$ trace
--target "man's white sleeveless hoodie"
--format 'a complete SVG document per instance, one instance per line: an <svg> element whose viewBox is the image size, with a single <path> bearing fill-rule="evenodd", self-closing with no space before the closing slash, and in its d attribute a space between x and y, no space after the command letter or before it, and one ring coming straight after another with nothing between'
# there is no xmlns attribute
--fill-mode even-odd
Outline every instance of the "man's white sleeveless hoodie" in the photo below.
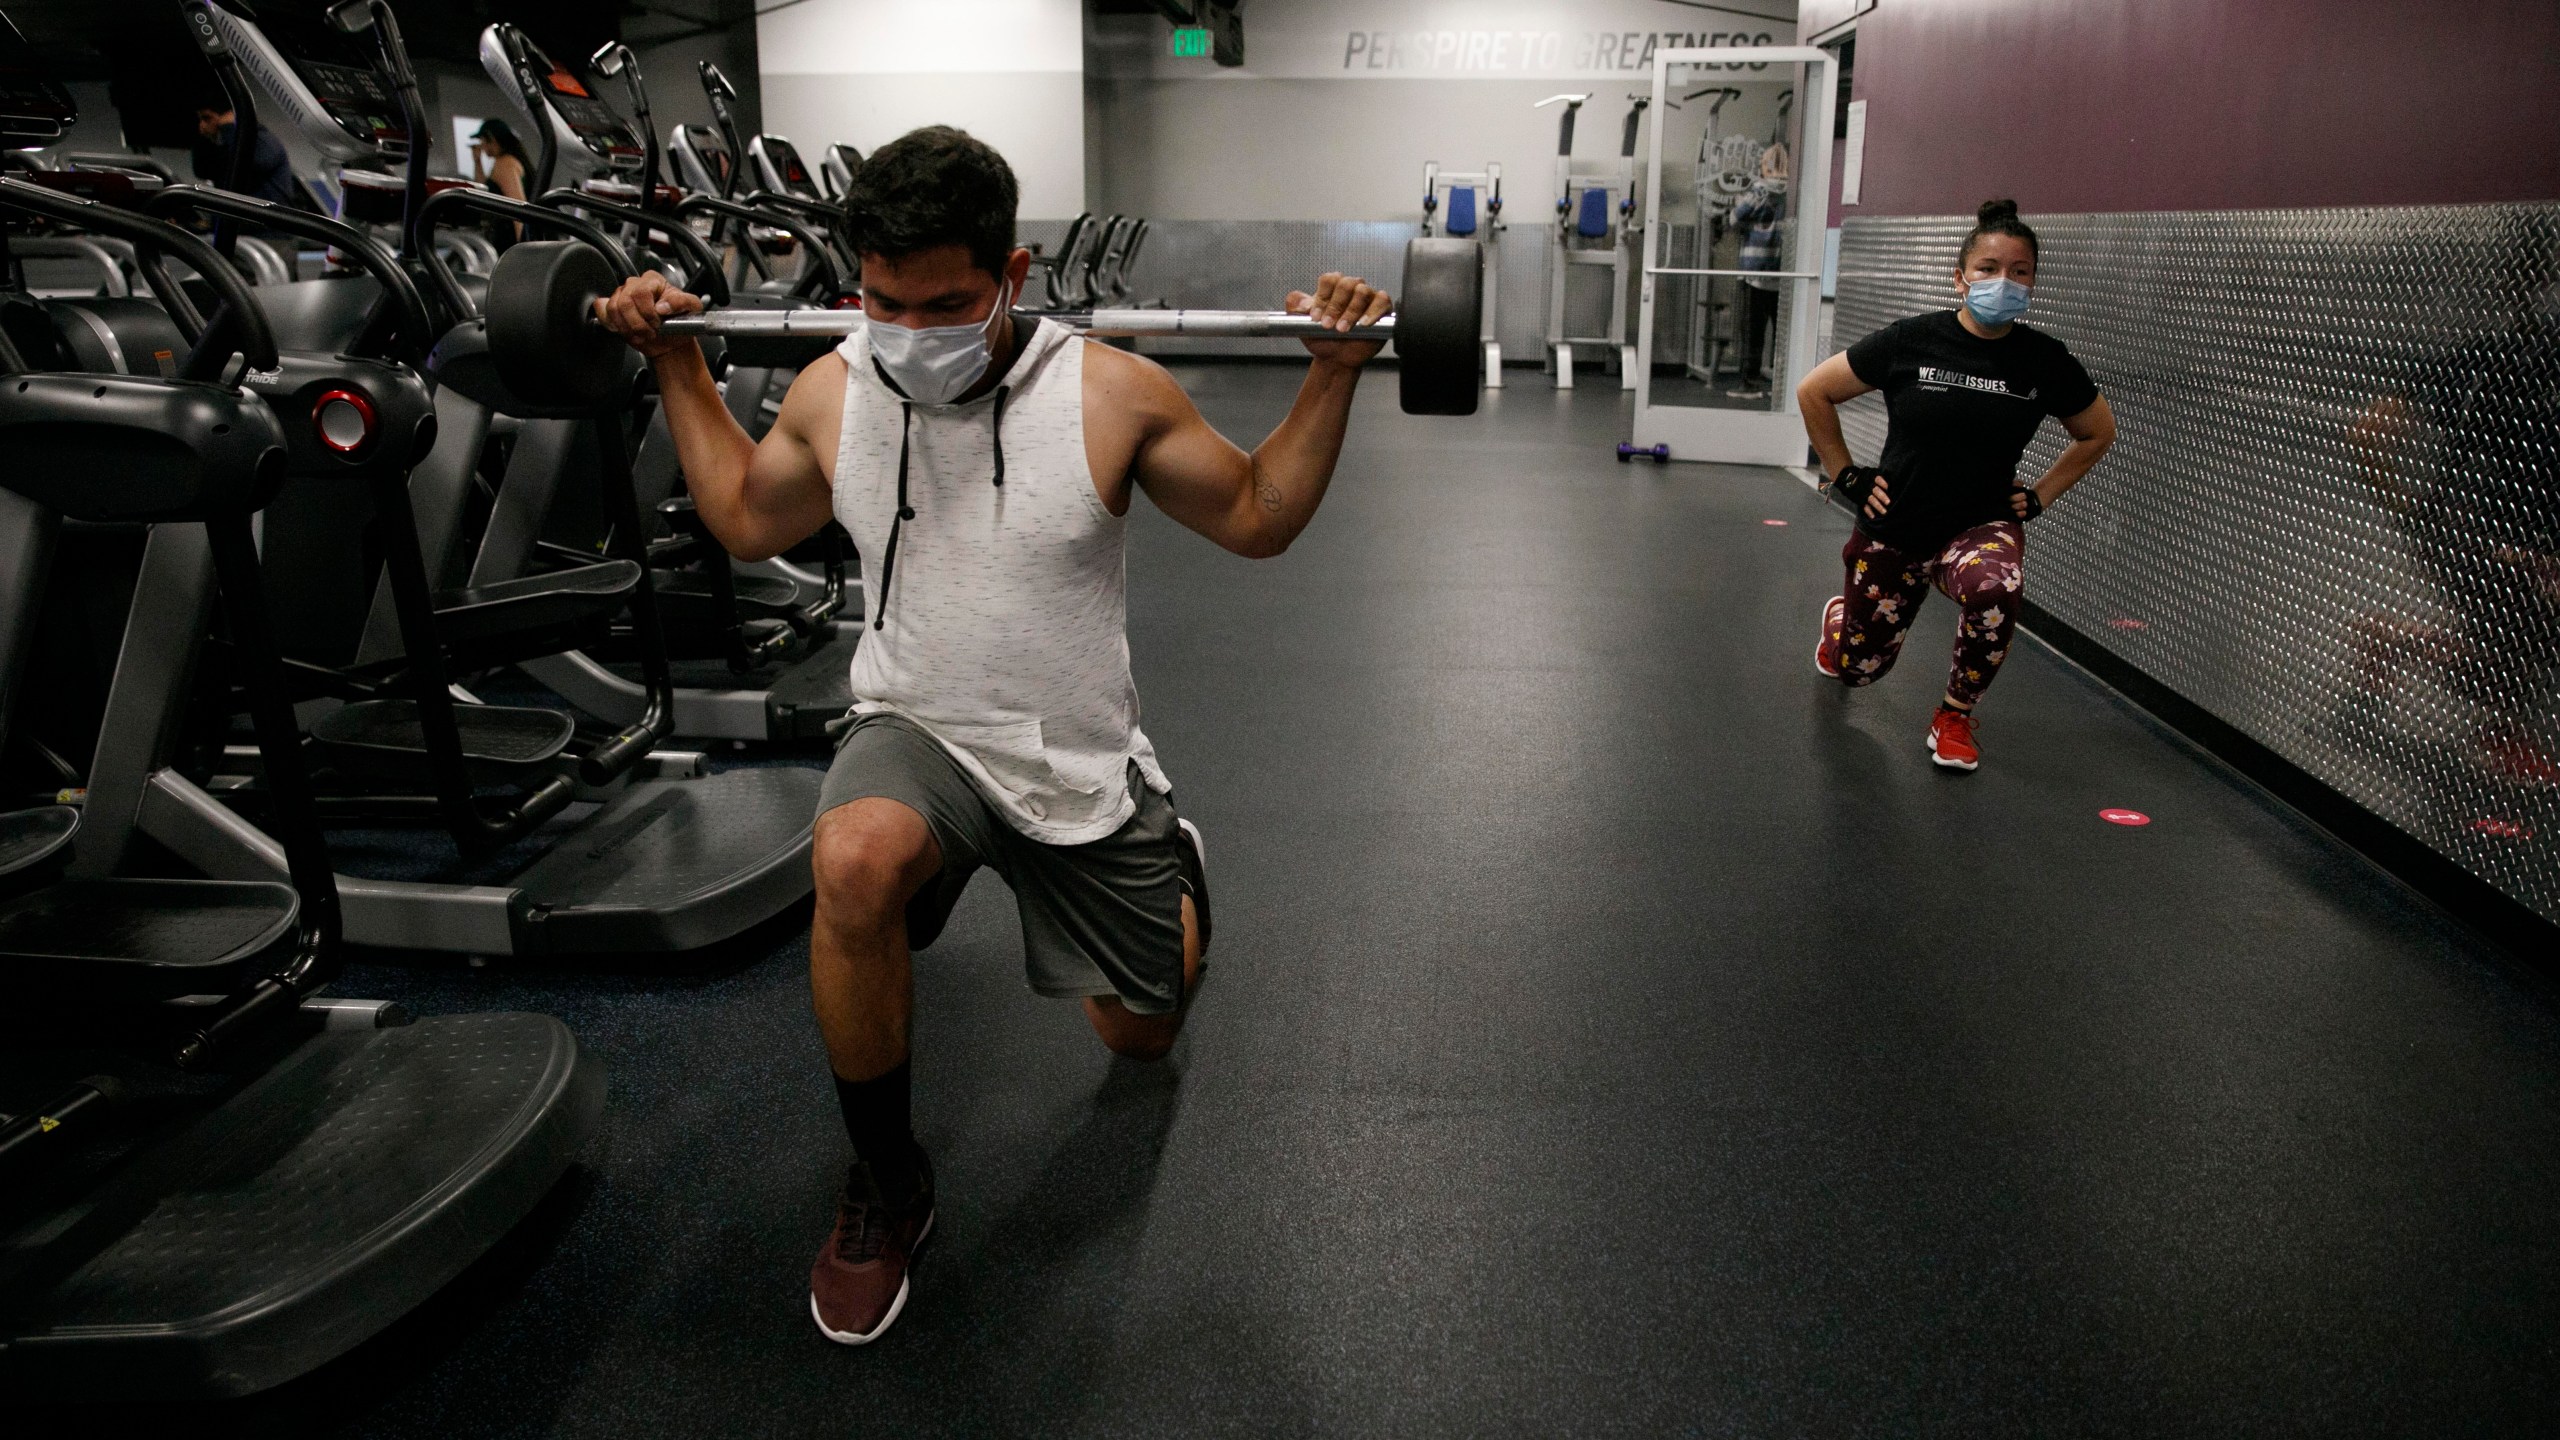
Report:
<svg viewBox="0 0 2560 1440"><path fill-rule="evenodd" d="M1168 794L1171 787L1142 731L1126 636L1124 517L1111 515L1096 492L1083 439L1083 340L1044 320L991 394L965 404L929 405L907 401L884 380L859 327L839 348L848 370L832 505L861 558L866 617L850 677L855 712L900 714L933 735L1016 831L1045 844L1079 844L1107 837L1136 812L1128 780L1132 761L1149 789Z"/></svg>

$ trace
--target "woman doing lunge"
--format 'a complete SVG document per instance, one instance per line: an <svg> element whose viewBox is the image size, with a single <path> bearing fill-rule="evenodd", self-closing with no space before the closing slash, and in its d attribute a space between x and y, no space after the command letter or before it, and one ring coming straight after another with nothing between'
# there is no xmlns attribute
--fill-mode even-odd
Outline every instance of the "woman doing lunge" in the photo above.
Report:
<svg viewBox="0 0 2560 1440"><path fill-rule="evenodd" d="M1934 586L1962 607L1947 689L1926 740L1937 765L1969 772L1979 764L1973 712L2011 646L2021 585L2025 522L2034 519L2086 474L2114 441L2114 417L2086 371L2059 340L2022 322L2036 277L2037 240L2011 200L1983 204L1952 276L1960 307L1906 318L1879 329L1810 371L1796 392L1809 437L1832 487L1859 508L1857 524L1843 551L1843 590L1825 604L1815 664L1821 673L1851 687L1870 684L1891 669L1927 590ZM1837 405L1878 389L1885 394L1890 424L1880 466L1855 466L1840 428ZM2017 463L2047 415L2058 419L2073 441L2032 487L2017 483Z"/></svg>

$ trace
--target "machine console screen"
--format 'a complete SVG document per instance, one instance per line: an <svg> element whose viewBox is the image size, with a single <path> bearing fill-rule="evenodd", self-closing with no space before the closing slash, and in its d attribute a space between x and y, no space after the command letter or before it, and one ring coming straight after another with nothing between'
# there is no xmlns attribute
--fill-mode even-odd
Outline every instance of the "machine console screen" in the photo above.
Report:
<svg viewBox="0 0 2560 1440"><path fill-rule="evenodd" d="M596 100L572 101L555 96L553 102L572 129L589 148L600 155L637 158L642 154L640 144L627 124L609 108Z"/></svg>
<svg viewBox="0 0 2560 1440"><path fill-rule="evenodd" d="M793 146L787 142L773 143L768 141L777 172L783 181L786 191L816 199L818 192L815 183Z"/></svg>
<svg viewBox="0 0 2560 1440"><path fill-rule="evenodd" d="M295 65L313 95L342 127L356 137L373 144L404 145L407 137L399 116L399 107L380 78L374 71L325 62L302 60Z"/></svg>
<svg viewBox="0 0 2560 1440"><path fill-rule="evenodd" d="M643 154L640 142L628 124L614 110L587 90L574 76L554 62L544 78L545 97L583 143L594 153L612 160L638 164Z"/></svg>
<svg viewBox="0 0 2560 1440"><path fill-rule="evenodd" d="M261 28L332 120L354 139L390 150L406 150L408 137L397 98L374 65L370 53L360 45L320 26L276 18L261 21Z"/></svg>

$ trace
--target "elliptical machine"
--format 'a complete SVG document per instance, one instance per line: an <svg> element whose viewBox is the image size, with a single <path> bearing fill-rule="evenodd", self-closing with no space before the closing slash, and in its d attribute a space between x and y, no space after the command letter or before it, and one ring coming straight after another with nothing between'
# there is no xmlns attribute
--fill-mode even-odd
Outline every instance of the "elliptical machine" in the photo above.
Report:
<svg viewBox="0 0 2560 1440"><path fill-rule="evenodd" d="M527 189L535 195L600 177L636 187L657 173L655 135L636 129L567 68L552 58L512 23L498 22L483 29L477 48L484 70L515 108L537 145L536 164Z"/></svg>
<svg viewBox="0 0 2560 1440"><path fill-rule="evenodd" d="M840 203L849 191L854 176L858 174L864 162L863 154L853 145L837 142L827 146L821 162L820 177L825 198Z"/></svg>
<svg viewBox="0 0 2560 1440"><path fill-rule="evenodd" d="M18 179L0 179L0 212L131 245L145 282L174 311L209 305L213 318L166 375L62 370L65 346L39 358L0 332L0 514L0 728L4 735L30 630L42 620L46 565L65 522L148 529L147 549L218 575L223 641L247 697L280 873L241 881L73 873L95 858L97 801L0 815L0 952L14 992L0 1029L0 1381L55 1402L199 1400L250 1394L310 1372L417 1307L525 1216L590 1141L603 1109L603 1068L550 1016L488 1013L411 1021L393 1005L321 997L342 964L340 912L274 633L252 520L281 484L297 436L266 401L224 377L283 369L283 357L251 288L210 246L186 231ZM47 82L0 96L0 144L70 107ZM0 67L39 76L16 33L0 18ZM117 678L153 660L129 650ZM187 287L170 278L171 259L194 273Z"/></svg>
<svg viewBox="0 0 2560 1440"><path fill-rule="evenodd" d="M427 278L422 369L433 390L432 447L399 488L373 488L384 573L348 581L344 564L268 565L299 611L366 615L363 629L317 667L313 741L344 783L330 802L348 824L440 823L468 847L462 868L480 883L340 875L350 937L371 944L489 954L687 950L736 935L780 914L809 893L808 850L819 772L794 765L706 773L701 756L657 748L672 728L674 702L627 462L628 432L598 404L541 408L515 402L491 355L471 294L430 245L439 216L487 215L541 234L566 234L627 266L615 241L576 217L460 185L427 195L425 146L405 147L420 108L395 21L385 0L343 0L328 13L340 36L371 41L373 80L400 103L408 184L401 255L371 258L376 274L330 281L338 306L364 317L356 338L422 323L378 318L409 311L395 276L413 266ZM148 658L112 696L100 754L117 751L133 790L112 807L131 824L212 874L249 879L274 872L276 843L225 798L255 799L257 777L196 760L178 725L204 585L187 567L146 565L134 610L159 620L128 638L129 652ZM454 580L447 568L494 410L523 417L508 471L562 469L526 451L536 439L574 440L583 422L614 551L499 581ZM542 706L452 705L455 745L424 680L529 660L599 637L614 614L627 612L644 675L640 711L599 729ZM294 31L271 33L223 4L191 0L205 33L237 56L253 41L293 78L340 67L348 46L308 58ZM355 547L358 528L294 523L293 506L269 518L271 538L312 531L318 556ZM350 428L342 465L383 455L352 403L328 412ZM232 72L272 102L284 87L245 63ZM490 786L514 792L493 814Z"/></svg>
<svg viewBox="0 0 2560 1440"><path fill-rule="evenodd" d="M761 133L749 140L747 151L749 162L760 189L797 199L817 201L826 199L819 186L819 181L802 160L791 140L777 134Z"/></svg>
<svg viewBox="0 0 2560 1440"><path fill-rule="evenodd" d="M715 63L701 60L698 75L715 122L716 134L697 126L677 126L671 137L679 179L702 201L743 202L763 214L753 217L729 209L712 209L711 241L716 247L733 234L740 244L731 283L749 294L777 290L830 304L853 294L860 261L836 241L840 189L810 171L788 139L775 135L745 136L734 111L739 92ZM827 160L848 178L862 157L848 146L836 146ZM779 276L772 261L786 254L802 255L796 274ZM752 291L746 285L750 270L758 279ZM761 433L758 425L741 418L752 432ZM789 217L798 223L781 224L778 217Z"/></svg>
<svg viewBox="0 0 2560 1440"><path fill-rule="evenodd" d="M650 553L680 682L674 697L676 733L704 738L785 741L818 739L850 707L850 665L859 637L859 593L847 587L851 548L833 526L781 559L747 564L733 561L700 523L689 498L675 492L679 477L672 437L654 414L636 457L639 502L655 516ZM740 200L688 194L668 206L686 243L695 238L680 222L704 217L738 225L746 235L763 226L779 227L800 241L818 285L795 293L731 291L715 266L696 265L692 286L717 285L717 303L766 307L809 305L839 297L847 286L824 236L760 190ZM543 552L533 535L552 545L584 538L560 533L565 522L551 498L549 474L511 469L498 515L471 566L475 582L499 583L518 578ZM639 713L647 696L626 658L588 648L524 662L525 671L588 712L619 720ZM749 343L730 346L716 364L740 422L760 431L765 397L787 379ZM585 188L555 190L540 197L545 206L630 222L647 217L595 201ZM515 92L534 128L561 128L566 121L546 108L568 76ZM628 51L600 50L645 116L645 83ZM716 100L726 80L706 64L705 77Z"/></svg>

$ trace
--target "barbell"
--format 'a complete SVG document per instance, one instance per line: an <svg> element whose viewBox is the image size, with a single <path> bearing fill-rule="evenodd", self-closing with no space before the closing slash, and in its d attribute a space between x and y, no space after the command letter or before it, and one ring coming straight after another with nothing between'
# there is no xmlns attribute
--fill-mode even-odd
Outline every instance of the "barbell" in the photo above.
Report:
<svg viewBox="0 0 2560 1440"><path fill-rule="evenodd" d="M1355 338L1389 341L1399 361L1400 408L1413 414L1468 415L1477 410L1481 371L1482 250L1473 240L1424 237L1408 242L1395 313L1348 336L1304 317L1280 312L1153 309L1101 309L1025 312L1096 337ZM592 247L577 241L526 241L507 249L492 274L483 308L492 360L507 386L528 401L555 405L606 404L620 388L629 366L625 344L596 318L596 303L619 284L614 266ZM721 308L665 320L661 332L772 346L795 341L832 342L865 323L859 310L804 308Z"/></svg>

